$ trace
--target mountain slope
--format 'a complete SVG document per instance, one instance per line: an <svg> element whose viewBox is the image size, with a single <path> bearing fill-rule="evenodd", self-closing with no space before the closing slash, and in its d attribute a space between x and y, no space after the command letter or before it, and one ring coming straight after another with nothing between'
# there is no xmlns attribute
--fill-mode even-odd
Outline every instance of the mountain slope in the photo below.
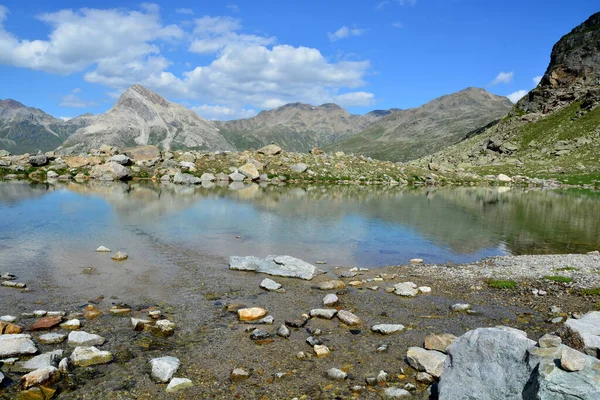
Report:
<svg viewBox="0 0 600 400"><path fill-rule="evenodd" d="M377 159L397 161L405 161L433 153L447 146L458 142L470 132L504 116L513 106L507 98L491 94L483 89L473 88L468 88L459 92L443 96L433 100L421 107L393 112L367 127L364 131L352 137L329 146L327 150L338 150L371 156Z"/></svg>
<svg viewBox="0 0 600 400"><path fill-rule="evenodd" d="M152 144L166 150L191 149L200 150L232 150L233 148L212 123L200 117L192 111L178 104L170 102L153 92L139 85L134 85L123 93L116 104L106 113L96 116L91 124L76 131L58 150L64 153L77 153L84 152L91 148L97 148L103 144L119 147L125 147Z"/></svg>
<svg viewBox="0 0 600 400"><path fill-rule="evenodd" d="M66 121L55 118L39 109L28 107L14 100L0 100L0 148L16 154L29 152L34 153L39 151L46 152L54 149L79 128L88 123L88 117L84 116Z"/></svg>
<svg viewBox="0 0 600 400"><path fill-rule="evenodd" d="M272 110L263 111L254 117L245 119L216 123L221 133L239 149L257 148L270 143L275 142L287 150L305 152L314 147L321 147L351 136L362 130L374 120L380 118L375 114L368 117L351 114L336 104L328 103L316 107L308 104L298 103L290 103Z"/></svg>
<svg viewBox="0 0 600 400"><path fill-rule="evenodd" d="M597 178L600 169L600 13L596 13L557 42L553 48L549 65L539 85L517 103L508 116L495 126L465 141L417 162L421 165L430 164L435 168L450 169L459 167L483 174L499 172L542 177L554 177L560 174L564 181L571 183Z"/></svg>

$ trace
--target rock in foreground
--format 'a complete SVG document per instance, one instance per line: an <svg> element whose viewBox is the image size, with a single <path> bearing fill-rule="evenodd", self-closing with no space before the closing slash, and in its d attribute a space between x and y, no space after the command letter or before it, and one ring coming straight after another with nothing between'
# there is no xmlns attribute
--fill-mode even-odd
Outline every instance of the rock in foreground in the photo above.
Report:
<svg viewBox="0 0 600 400"><path fill-rule="evenodd" d="M278 276L298 278L306 280L310 280L320 273L325 273L314 266L299 259L289 256L268 256L264 259L252 256L246 257L232 256L230 259L230 269L234 270L253 271Z"/></svg>
<svg viewBox="0 0 600 400"><path fill-rule="evenodd" d="M34 354L37 352L37 348L35 344L31 339L31 336L27 334L7 334L3 335L0 335L0 357L9 357L23 355Z"/></svg>

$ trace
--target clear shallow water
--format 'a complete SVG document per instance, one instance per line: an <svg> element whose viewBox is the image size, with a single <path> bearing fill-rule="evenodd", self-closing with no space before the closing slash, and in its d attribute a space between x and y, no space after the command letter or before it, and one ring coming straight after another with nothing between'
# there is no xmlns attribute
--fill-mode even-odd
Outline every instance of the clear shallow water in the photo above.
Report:
<svg viewBox="0 0 600 400"><path fill-rule="evenodd" d="M410 258L424 258L428 263L471 262L492 255L585 252L600 248L600 198L596 193L583 191L527 191L504 188L461 188L415 189L395 187L320 186L291 186L189 187L169 185L91 183L58 185L19 183L1 183L0 192L0 270L33 269L39 274L59 275L63 279L88 264L94 265L99 255L92 251L100 245L127 252L150 271L161 266L165 247L186 249L200 255L213 256L287 254L312 262L321 260L333 265L374 267L407 263Z"/></svg>

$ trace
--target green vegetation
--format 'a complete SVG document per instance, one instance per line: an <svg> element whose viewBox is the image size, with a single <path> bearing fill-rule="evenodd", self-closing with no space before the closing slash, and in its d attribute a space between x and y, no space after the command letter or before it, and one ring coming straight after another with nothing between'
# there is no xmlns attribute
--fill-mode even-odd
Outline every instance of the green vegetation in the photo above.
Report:
<svg viewBox="0 0 600 400"><path fill-rule="evenodd" d="M555 269L553 270L557 272L562 271L578 271L578 269L574 267L568 266L566 267L564 267Z"/></svg>
<svg viewBox="0 0 600 400"><path fill-rule="evenodd" d="M557 276L545 276L544 279L556 282L565 283L567 283L572 282L572 278L569 277L556 275Z"/></svg>
<svg viewBox="0 0 600 400"><path fill-rule="evenodd" d="M517 287L518 283L512 280L505 280L489 279L487 282L488 286L492 288L499 289L513 289Z"/></svg>
<svg viewBox="0 0 600 400"><path fill-rule="evenodd" d="M582 289L580 293L585 296L600 296L600 287L595 287L597 288L590 288Z"/></svg>

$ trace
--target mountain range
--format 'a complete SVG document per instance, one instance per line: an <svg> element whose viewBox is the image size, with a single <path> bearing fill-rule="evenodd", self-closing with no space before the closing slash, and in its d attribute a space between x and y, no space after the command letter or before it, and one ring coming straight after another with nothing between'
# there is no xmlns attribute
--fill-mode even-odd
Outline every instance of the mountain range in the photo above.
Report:
<svg viewBox="0 0 600 400"><path fill-rule="evenodd" d="M438 150L441 146L453 144L469 132L493 121L506 113L510 108L510 100L489 93L482 89L470 89L444 96L418 108L407 110L395 109L375 110L364 115L351 114L340 106L330 103L317 106L300 103L290 103L272 110L263 111L251 118L229 121L208 121L181 105L168 101L154 92L139 85L134 85L123 93L115 105L103 115L85 115L66 121L55 118L38 109L27 107L13 100L2 100L0 111L0 148L16 153L57 150L62 153L77 154L104 144L119 147L152 144L164 149L175 150L189 149L211 151L256 149L274 141L288 151L306 152L317 146L380 157L396 161L424 154L404 145L408 141L424 149ZM376 150L383 145L393 149L383 153ZM378 138L372 138L373 132L386 132Z"/></svg>

